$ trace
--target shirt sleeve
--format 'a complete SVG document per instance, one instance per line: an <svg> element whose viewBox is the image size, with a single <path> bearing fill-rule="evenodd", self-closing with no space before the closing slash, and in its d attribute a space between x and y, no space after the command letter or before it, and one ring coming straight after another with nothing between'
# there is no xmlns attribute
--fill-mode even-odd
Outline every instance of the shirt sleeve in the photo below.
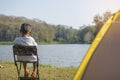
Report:
<svg viewBox="0 0 120 80"><path fill-rule="evenodd" d="M28 44L24 41L20 39L22 38L19 37L17 38L15 38L15 40L13 42L14 45L21 45L28 46Z"/></svg>
<svg viewBox="0 0 120 80"><path fill-rule="evenodd" d="M31 36L32 40L32 44L36 46L38 45L34 38L32 37Z"/></svg>
<svg viewBox="0 0 120 80"><path fill-rule="evenodd" d="M15 44L16 46L18 44L18 40L17 42L18 38L14 38L16 39L13 41L14 46Z"/></svg>

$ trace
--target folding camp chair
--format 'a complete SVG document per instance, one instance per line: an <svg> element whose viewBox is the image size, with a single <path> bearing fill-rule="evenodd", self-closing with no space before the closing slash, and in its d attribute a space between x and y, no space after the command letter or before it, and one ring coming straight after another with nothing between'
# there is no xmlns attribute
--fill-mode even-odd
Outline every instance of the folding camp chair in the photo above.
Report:
<svg viewBox="0 0 120 80"><path fill-rule="evenodd" d="M13 48L14 62L17 69L18 75L18 80L39 80L39 68L38 70L39 64L39 60L37 52L37 50L36 46L26 46L14 45ZM26 78L25 77L21 77L21 66L23 62L30 63L36 63L37 65L37 72L36 70L37 77L35 78L30 77ZM17 56L24 56L33 55L33 54L37 56L37 61L21 61L17 59Z"/></svg>

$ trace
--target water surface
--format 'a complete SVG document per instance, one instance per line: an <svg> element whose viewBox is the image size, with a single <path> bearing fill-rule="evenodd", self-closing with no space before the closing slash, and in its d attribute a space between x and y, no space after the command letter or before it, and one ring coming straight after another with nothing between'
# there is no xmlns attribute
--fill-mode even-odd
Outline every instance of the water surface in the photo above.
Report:
<svg viewBox="0 0 120 80"><path fill-rule="evenodd" d="M85 44L56 44L52 45L39 45L38 48L38 53L40 61L40 64L49 64L53 66L61 66L65 67L70 66L79 66L80 63L89 47L89 45ZM0 61L11 61L15 60L13 58L12 45L0 45Z"/></svg>

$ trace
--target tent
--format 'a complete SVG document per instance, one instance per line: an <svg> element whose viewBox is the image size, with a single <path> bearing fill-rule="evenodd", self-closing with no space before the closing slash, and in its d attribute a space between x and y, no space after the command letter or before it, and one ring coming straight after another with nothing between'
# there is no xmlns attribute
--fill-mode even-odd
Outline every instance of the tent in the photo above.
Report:
<svg viewBox="0 0 120 80"><path fill-rule="evenodd" d="M120 9L119 11L112 15L107 22L106 22L98 33L96 37L88 50L79 67L73 79L74 80L120 80Z"/></svg>

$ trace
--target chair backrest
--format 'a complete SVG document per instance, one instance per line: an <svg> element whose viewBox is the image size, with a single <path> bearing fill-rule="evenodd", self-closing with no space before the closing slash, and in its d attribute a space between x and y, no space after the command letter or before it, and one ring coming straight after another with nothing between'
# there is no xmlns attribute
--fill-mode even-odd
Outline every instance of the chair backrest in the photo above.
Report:
<svg viewBox="0 0 120 80"><path fill-rule="evenodd" d="M14 45L13 48L14 57L15 55L20 56L24 56L33 55L33 54L37 56L37 50L36 46L26 46Z"/></svg>
<svg viewBox="0 0 120 80"><path fill-rule="evenodd" d="M26 80L26 79L25 77L20 77L21 68L21 64L22 62L31 63L36 63L37 65L37 78L33 79L32 77L28 78L27 79L27 80L39 80L39 70L38 72L39 60L37 51L37 47L35 46L24 46L18 45L14 45L13 48L14 62L16 66L18 73L18 79L23 80L23 79ZM18 60L17 57L20 56L18 57L23 56L21 57L26 56L30 56L31 55L36 55L37 56L37 60L24 60L26 61L22 60ZM20 66L18 66L17 62L18 64L20 61Z"/></svg>

